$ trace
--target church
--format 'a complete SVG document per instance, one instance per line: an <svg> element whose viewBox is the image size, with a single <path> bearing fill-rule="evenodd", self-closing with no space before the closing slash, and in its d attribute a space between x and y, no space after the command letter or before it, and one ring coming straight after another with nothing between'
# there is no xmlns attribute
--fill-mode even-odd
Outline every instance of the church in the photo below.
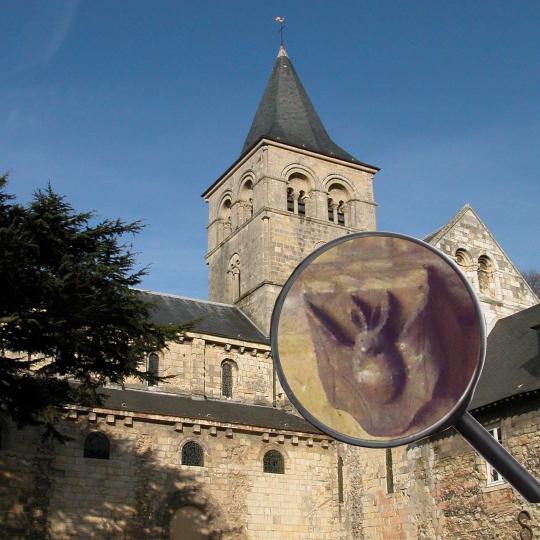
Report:
<svg viewBox="0 0 540 540"><path fill-rule="evenodd" d="M452 430L404 447L382 450L351 447L330 438L300 417L284 394L273 366L268 334L274 302L291 272L310 252L329 241L349 233L377 230L374 181L379 168L354 157L331 139L282 45L240 155L202 194L208 205L208 238L209 300L197 300L158 292L140 291L155 307L152 315L157 323L194 323L179 343L148 355L147 371L168 379L143 385L128 381L123 387L107 386L102 407L68 406L62 430L71 437L65 445L42 440L35 429L16 430L6 418L0 418L0 538L100 539L327 540L361 539L512 538L524 530L540 530L540 512L523 498ZM453 218L423 239L456 261L476 291L485 316L488 339L486 366L469 411L534 475L540 477L540 307L537 297L472 207L465 205Z"/></svg>

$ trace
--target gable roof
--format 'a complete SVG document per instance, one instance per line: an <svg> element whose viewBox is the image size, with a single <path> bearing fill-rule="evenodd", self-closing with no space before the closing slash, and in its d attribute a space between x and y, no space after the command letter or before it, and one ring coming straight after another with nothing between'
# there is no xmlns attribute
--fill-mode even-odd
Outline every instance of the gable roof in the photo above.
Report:
<svg viewBox="0 0 540 540"><path fill-rule="evenodd" d="M444 235L456 225L468 211L472 211L472 212L481 224L485 226L482 221L478 215L471 206L467 203L445 224L428 235L424 237L424 241L433 245L440 241Z"/></svg>
<svg viewBox="0 0 540 540"><path fill-rule="evenodd" d="M186 418L193 419L196 424L196 419L226 423L302 432L317 434L322 434L319 430L302 418L280 409L268 406L248 405L232 402L227 400L193 399L189 397L144 390L130 390L110 388L104 388L99 390L104 399L102 407L106 408L151 414Z"/></svg>
<svg viewBox="0 0 540 540"><path fill-rule="evenodd" d="M529 308L498 321L489 335L487 342L486 362L469 409L475 409L479 408L528 393L540 390L540 304Z"/></svg>
<svg viewBox="0 0 540 540"><path fill-rule="evenodd" d="M491 239L517 275L522 277L519 269L514 264L500 245L492 233L479 216L472 206L467 203L444 225L428 235L424 237L424 241L434 246L443 239L446 234L455 226L460 222L467 212L471 212L486 233ZM527 281L528 280L522 279L525 285L533 296L537 298L537 295Z"/></svg>
<svg viewBox="0 0 540 540"><path fill-rule="evenodd" d="M326 131L301 82L283 46L281 46L271 74L255 115L254 119L241 152L241 156L245 154L263 138L277 141L297 147L313 151L317 153L355 163L362 163L333 142Z"/></svg>
<svg viewBox="0 0 540 540"><path fill-rule="evenodd" d="M157 292L139 290L145 301L152 303L154 307L151 311L151 318L152 322L163 325L170 324L184 325L191 322L195 322L189 331L259 343L269 344L269 340L240 309L233 305L194 299Z"/></svg>

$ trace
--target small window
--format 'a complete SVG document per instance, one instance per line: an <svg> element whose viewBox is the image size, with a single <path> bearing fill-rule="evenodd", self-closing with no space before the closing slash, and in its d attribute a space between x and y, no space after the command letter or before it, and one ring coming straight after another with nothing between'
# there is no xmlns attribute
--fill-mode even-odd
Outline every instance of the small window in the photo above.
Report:
<svg viewBox="0 0 540 540"><path fill-rule="evenodd" d="M329 198L328 201L328 220L330 221L334 221L333 203L332 199Z"/></svg>
<svg viewBox="0 0 540 540"><path fill-rule="evenodd" d="M479 287L481 292L486 294L489 292L492 276L492 269L493 269L491 261L486 255L482 255L478 260L478 277Z"/></svg>
<svg viewBox="0 0 540 540"><path fill-rule="evenodd" d="M222 386L221 384L222 391L222 395L225 397L232 398L233 392L233 368L232 363L228 361L224 361L221 366L221 372Z"/></svg>
<svg viewBox="0 0 540 540"><path fill-rule="evenodd" d="M268 473L280 474L284 474L284 459L281 453L276 450L271 450L266 452L263 459L263 472Z"/></svg>
<svg viewBox="0 0 540 540"><path fill-rule="evenodd" d="M148 376L147 382L148 386L155 386L158 384L159 362L159 357L157 353L153 352L148 357L148 366L147 370Z"/></svg>
<svg viewBox="0 0 540 540"><path fill-rule="evenodd" d="M294 206L293 189L288 187L287 192L287 211L292 212L294 212Z"/></svg>
<svg viewBox="0 0 540 540"><path fill-rule="evenodd" d="M455 253L455 259L458 265L466 268L470 266L471 264L471 258L467 251L463 248L458 248Z"/></svg>
<svg viewBox="0 0 540 540"><path fill-rule="evenodd" d="M110 453L110 445L108 437L104 434L99 432L93 432L86 436L84 444L84 458L103 459L109 459Z"/></svg>
<svg viewBox="0 0 540 540"><path fill-rule="evenodd" d="M344 205L343 201L340 201L338 206L337 209L337 216L338 224L344 226L345 224L345 220Z"/></svg>
<svg viewBox="0 0 540 540"><path fill-rule="evenodd" d="M300 191L298 202L298 215L303 216L305 216L305 198L306 196L304 191Z"/></svg>
<svg viewBox="0 0 540 540"><path fill-rule="evenodd" d="M184 465L195 466L202 467L204 463L204 455L202 447L198 444L192 441L188 441L190 442L185 443L182 449L181 463Z"/></svg>
<svg viewBox="0 0 540 540"><path fill-rule="evenodd" d="M340 455L338 458L337 470L338 482L338 500L339 504L344 502L344 498L343 475L343 459Z"/></svg>
<svg viewBox="0 0 540 540"><path fill-rule="evenodd" d="M486 461L486 468L487 484L488 486L501 484L506 482L500 474L490 463ZM499 444L502 444L501 428L498 426L487 429L491 436L496 439Z"/></svg>

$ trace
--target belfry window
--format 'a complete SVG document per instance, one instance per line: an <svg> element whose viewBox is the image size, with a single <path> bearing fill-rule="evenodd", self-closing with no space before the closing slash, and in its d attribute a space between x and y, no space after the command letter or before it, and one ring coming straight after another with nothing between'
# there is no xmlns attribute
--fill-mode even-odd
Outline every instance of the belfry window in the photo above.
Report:
<svg viewBox="0 0 540 540"><path fill-rule="evenodd" d="M201 467L204 465L204 453L202 447L198 444L192 441L187 441L182 448L181 461L182 465L196 466Z"/></svg>
<svg viewBox="0 0 540 540"><path fill-rule="evenodd" d="M342 226L348 225L347 212L350 211L349 207L351 198L348 189L341 183L335 182L330 185L328 189L328 220Z"/></svg>
<svg viewBox="0 0 540 540"><path fill-rule="evenodd" d="M287 192L287 211L292 212L294 212L294 206L293 189L288 187Z"/></svg>
<svg viewBox="0 0 540 540"><path fill-rule="evenodd" d="M285 470L284 463L284 459L282 455L279 451L275 450L271 450L266 452L263 459L263 472L268 473L280 474L284 474Z"/></svg>
<svg viewBox="0 0 540 540"><path fill-rule="evenodd" d="M84 444L84 458L103 459L109 459L110 453L110 445L108 437L104 434L99 432L92 432L86 436Z"/></svg>
<svg viewBox="0 0 540 540"><path fill-rule="evenodd" d="M300 191L298 201L298 215L301 216L305 216L305 198L306 196L304 191Z"/></svg>
<svg viewBox="0 0 540 540"><path fill-rule="evenodd" d="M287 180L287 211L295 214L299 216L306 216L306 201L308 200L311 189L311 185L309 179L303 174L297 172L290 175Z"/></svg>
<svg viewBox="0 0 540 540"><path fill-rule="evenodd" d="M158 384L159 362L159 357L157 353L153 352L148 355L148 364L147 371L148 377L147 382L148 386L155 386Z"/></svg>
<svg viewBox="0 0 540 540"><path fill-rule="evenodd" d="M344 201L340 201L337 207L337 220L338 224L344 226L345 224Z"/></svg>
<svg viewBox="0 0 540 540"><path fill-rule="evenodd" d="M332 199L329 198L328 201L328 219L329 221L333 221L334 220L333 213L333 203Z"/></svg>
<svg viewBox="0 0 540 540"><path fill-rule="evenodd" d="M223 397L232 398L233 394L233 367L232 362L228 361L224 361L221 365L221 392Z"/></svg>

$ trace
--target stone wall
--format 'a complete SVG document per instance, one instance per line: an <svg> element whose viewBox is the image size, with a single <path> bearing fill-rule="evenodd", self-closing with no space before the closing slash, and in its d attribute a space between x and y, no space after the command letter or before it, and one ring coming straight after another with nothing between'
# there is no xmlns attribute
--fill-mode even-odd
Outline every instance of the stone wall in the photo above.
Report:
<svg viewBox="0 0 540 540"><path fill-rule="evenodd" d="M386 479L387 475L386 452L382 450L355 449L345 448L352 473L349 477L347 507L351 517L352 538L380 540L393 539L505 539L518 538L523 528L517 521L520 510L527 510L533 519L526 524L533 530L536 537L540 532L540 510L536 505L528 503L506 483L488 486L486 463L456 432L449 431L444 434L412 445L393 449L393 493L388 493ZM524 465L536 478L540 477L540 397L526 397L509 404L478 413L478 419L487 427L499 425L502 431L502 443L518 461Z"/></svg>
<svg viewBox="0 0 540 540"><path fill-rule="evenodd" d="M3 480L0 489L0 537L13 540L33 538L72 539L152 539L169 538L169 523L176 509L186 505L200 508L208 522L209 538L227 540L254 539L341 539L342 520L338 499L337 472L337 445L326 438L293 432L236 426L165 417L98 409L89 412L72 409L60 429L71 438L65 444L49 443L46 448L39 444L39 430L33 429L17 430L11 425L0 450L0 468ZM84 437L90 432L104 432L111 442L110 459L83 458ZM204 450L204 467L181 465L181 448L186 441L196 441ZM263 473L263 455L270 449L278 450L285 458L285 474Z"/></svg>
<svg viewBox="0 0 540 540"><path fill-rule="evenodd" d="M373 179L376 169L358 164L350 164L306 151L295 149L276 143L268 143L259 147L232 168L205 196L209 205L208 246L207 263L209 267L209 299L220 302L235 303L267 334L269 328L269 321L275 299L281 287L297 264L319 245L350 232L376 229ZM338 224L328 218L328 200L338 187L345 204L345 225ZM295 200L294 211L287 211L287 188L295 186ZM252 213L246 211L243 187L247 181L252 188L250 194ZM299 214L297 201L300 188L304 194L305 214Z"/></svg>
<svg viewBox="0 0 540 540"><path fill-rule="evenodd" d="M433 244L452 258L456 258L456 253L461 250L458 263L477 293L485 315L488 332L492 329L496 321L538 303L538 299L524 279L471 207L466 206L449 224L442 234L435 237ZM484 276L484 287L479 286L482 275L479 262L482 257L487 257L489 267Z"/></svg>
<svg viewBox="0 0 540 540"><path fill-rule="evenodd" d="M134 380L127 381L125 387L172 393L216 399L228 399L242 403L273 406L276 398L276 389L272 362L269 345L213 336L208 336L188 332L183 343L170 343L168 349L159 352L159 376L168 378L154 386L148 387ZM233 398L222 397L221 364L226 360L233 362Z"/></svg>

